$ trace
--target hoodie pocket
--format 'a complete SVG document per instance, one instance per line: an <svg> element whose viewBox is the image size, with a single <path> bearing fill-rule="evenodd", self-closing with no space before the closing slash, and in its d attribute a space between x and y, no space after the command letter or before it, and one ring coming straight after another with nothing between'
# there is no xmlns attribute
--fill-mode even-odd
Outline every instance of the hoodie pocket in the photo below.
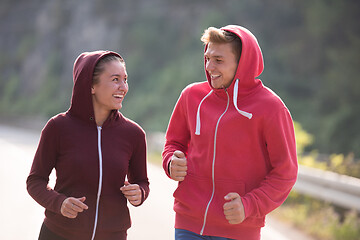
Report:
<svg viewBox="0 0 360 240"><path fill-rule="evenodd" d="M173 195L175 199L174 209L177 213L186 215L191 216L197 218L204 215L207 203L211 197L212 191L212 180L207 178L198 176L188 173L184 180L185 181L180 182L178 186Z"/></svg>
<svg viewBox="0 0 360 240"><path fill-rule="evenodd" d="M76 218L69 218L64 216L60 213L56 213L48 210L46 210L46 216L48 219L48 221L50 221L55 225L67 230L72 231L87 231L87 229L93 225L94 219L94 211L92 206L95 205L95 198L91 196L87 196L87 198L85 202L89 207L89 209L82 211L84 212L79 212ZM79 195L75 195L73 196L77 196Z"/></svg>
<svg viewBox="0 0 360 240"><path fill-rule="evenodd" d="M237 193L241 196L240 197L244 195L245 193L245 183L239 181L229 180L216 180L215 183L215 193L212 201L209 208L208 213L207 222L211 223L220 224L224 224L228 225L229 224L225 217L223 207L226 202L230 202L224 199L225 196L230 193Z"/></svg>
<svg viewBox="0 0 360 240"><path fill-rule="evenodd" d="M130 228L131 224L130 216L129 214L129 210L127 206L127 201L123 194L120 191L118 194L108 195L102 195L100 199L98 226L99 231L112 232L121 231Z"/></svg>

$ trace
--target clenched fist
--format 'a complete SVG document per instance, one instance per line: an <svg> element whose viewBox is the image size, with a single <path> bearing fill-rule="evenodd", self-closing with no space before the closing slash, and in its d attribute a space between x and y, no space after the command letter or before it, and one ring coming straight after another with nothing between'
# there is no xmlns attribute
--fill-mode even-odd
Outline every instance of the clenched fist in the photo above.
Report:
<svg viewBox="0 0 360 240"><path fill-rule="evenodd" d="M170 164L170 169L169 167L170 172L170 176L173 180L178 181L182 181L184 180L186 175L187 175L187 160L184 153L180 151L175 151L172 157Z"/></svg>
<svg viewBox="0 0 360 240"><path fill-rule="evenodd" d="M230 201L225 203L223 207L224 210L224 214L226 218L230 224L238 224L244 221L245 217L245 213L243 204L242 203L240 195L237 193L229 193L223 198L227 201Z"/></svg>
<svg viewBox="0 0 360 240"><path fill-rule="evenodd" d="M64 200L61 206L61 210L60 210L62 215L69 218L76 218L78 214L78 213L82 212L87 209L88 209L88 206L84 203L86 199L85 197L79 198L69 197Z"/></svg>
<svg viewBox="0 0 360 240"><path fill-rule="evenodd" d="M129 202L134 206L136 206L140 205L142 197L142 193L140 188L138 184L131 184L127 181L125 181L124 186L120 188L120 189Z"/></svg>

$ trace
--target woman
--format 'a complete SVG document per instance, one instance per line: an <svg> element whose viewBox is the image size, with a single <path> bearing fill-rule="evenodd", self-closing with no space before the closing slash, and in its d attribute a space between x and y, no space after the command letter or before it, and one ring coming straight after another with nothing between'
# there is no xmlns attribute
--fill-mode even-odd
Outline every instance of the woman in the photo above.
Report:
<svg viewBox="0 0 360 240"><path fill-rule="evenodd" d="M42 131L39 144L27 182L27 188L30 195L41 205L46 209L44 222L39 236L39 240L52 239L84 240L97 239L126 239L126 231L131 226L127 200L134 206L140 206L147 197L149 192L149 186L146 167L146 144L144 131L134 122L126 118L118 111L122 106L122 102L128 90L127 74L124 60L118 53L107 51L83 52L75 61L73 74L74 82L73 94L69 110L50 119ZM57 178L54 190L48 186L49 175L54 167Z"/></svg>

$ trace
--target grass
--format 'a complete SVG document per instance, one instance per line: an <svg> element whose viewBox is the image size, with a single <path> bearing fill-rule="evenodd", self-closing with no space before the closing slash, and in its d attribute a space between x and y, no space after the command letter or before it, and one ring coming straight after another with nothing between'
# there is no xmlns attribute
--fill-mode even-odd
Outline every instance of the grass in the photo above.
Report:
<svg viewBox="0 0 360 240"><path fill-rule="evenodd" d="M308 196L302 195L294 191L293 190L283 205L274 212L274 216L280 220L292 223L292 225L315 238L321 240L359 240L360 232L360 221L359 214L354 210L349 210L338 208L326 202L312 198Z"/></svg>

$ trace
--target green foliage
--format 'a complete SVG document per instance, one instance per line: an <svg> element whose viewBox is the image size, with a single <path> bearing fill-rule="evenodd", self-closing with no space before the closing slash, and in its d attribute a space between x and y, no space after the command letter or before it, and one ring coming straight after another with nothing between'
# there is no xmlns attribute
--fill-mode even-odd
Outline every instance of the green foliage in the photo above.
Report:
<svg viewBox="0 0 360 240"><path fill-rule="evenodd" d="M182 89L187 85L196 81L204 81L205 79L203 68L203 55L201 43L197 43L200 50L191 52L191 48L184 50L184 52L165 62L160 53L156 52L152 54L147 67L154 66L146 72L150 73L143 76L137 71L138 67L144 59L141 58L141 48L135 50L135 54L128 57L127 64L127 69L129 73L129 91L124 103L124 107L121 111L128 117L137 121L144 129L154 131L165 131L173 108L179 96ZM185 39L179 39L181 45L187 45L191 43ZM167 52L174 51L176 52L180 50L176 49L166 49ZM169 42L176 41L175 39L168 39ZM140 34L145 34L142 30ZM170 43L169 48L173 48ZM134 106L136 106L136 111L134 111ZM139 64L135 64L137 61Z"/></svg>
<svg viewBox="0 0 360 240"><path fill-rule="evenodd" d="M360 158L360 104L360 83L358 79L360 60L360 26L357 20L360 9L360 1L312 0L234 1L230 0L218 1L150 1L146 0L132 1L97 0L79 5L69 2L65 4L58 0L45 4L41 1L28 2L21 0L15 2L1 1L0 18L5 24L0 26L4 37L0 38L0 95L0 107L4 116L17 114L48 115L67 110L71 93L71 70L74 59L80 52L98 49L110 49L120 52L125 58L129 75L130 90L125 100L123 113L142 125L148 131L165 131L169 117L181 90L189 83L205 80L202 54L203 48L200 37L205 28L212 26L219 27L229 24L238 24L249 28L257 37L264 54L265 68L261 78L265 85L273 89L285 102L297 122L314 137L311 143L304 147L298 146L299 153L316 149L321 153L354 154L354 159ZM43 65L43 59L54 63ZM28 64L34 60L39 63ZM37 89L31 89L36 84Z"/></svg>
<svg viewBox="0 0 360 240"><path fill-rule="evenodd" d="M285 202L274 214L282 220L288 222L317 239L326 240L357 240L360 235L360 215L355 211L350 211L334 207L329 203L315 199L309 196L300 194L293 189ZM300 124L295 122L296 143L298 151L298 160L301 165L318 168L356 177L360 177L360 163L353 160L355 155L351 154L345 157L343 154L334 154L330 155L327 161L318 161L319 154L315 151L305 155L303 153L304 148L308 145L312 143L313 139L312 135L303 130Z"/></svg>
<svg viewBox="0 0 360 240"><path fill-rule="evenodd" d="M345 156L342 154L333 154L329 156L331 157L330 158L327 165L328 165L327 170L335 172L346 175L352 176L358 178L360 178L360 163L359 161L355 161L354 156L353 154L347 154L349 155Z"/></svg>
<svg viewBox="0 0 360 240"><path fill-rule="evenodd" d="M355 160L354 156L355 155L351 153L346 156L343 154L332 154L326 157L320 156L318 152L314 150L310 153L304 154L304 150L307 146L313 142L313 136L306 132L298 122L294 122L298 159L299 164L306 166L334 172L355 177L360 178L360 162ZM322 158L322 160L318 159Z"/></svg>
<svg viewBox="0 0 360 240"><path fill-rule="evenodd" d="M11 114L13 114L14 109L12 108L13 104L16 100L17 91L19 87L19 83L20 83L18 75L14 74L12 74L10 78L6 81L5 82L0 99L0 111L2 112L6 112L10 115Z"/></svg>
<svg viewBox="0 0 360 240"><path fill-rule="evenodd" d="M339 222L335 223L332 229L332 233L335 239L338 240L356 240L359 238L360 234L360 220L358 215L356 211L349 211L345 216L345 218L343 222Z"/></svg>
<svg viewBox="0 0 360 240"><path fill-rule="evenodd" d="M314 118L319 119L314 122L302 121L303 125L316 136L314 148L318 148L323 152L332 152L348 154L352 152L359 156L360 152L360 130L358 122L360 110L357 103L360 97L360 86L359 81L354 81L359 72L360 57L359 59L360 44L359 25L354 23L354 18L360 7L359 3L355 1L327 1L323 0L314 2L307 12L307 26L310 34L308 37L321 49L318 58L322 62L318 62L318 69L313 70L320 70L321 75L317 81L321 84L318 89L314 99Z"/></svg>
<svg viewBox="0 0 360 240"><path fill-rule="evenodd" d="M306 132L298 122L294 122L294 127L296 139L296 142L297 154L300 155L304 152L304 148L311 144L313 141L313 136Z"/></svg>
<svg viewBox="0 0 360 240"><path fill-rule="evenodd" d="M335 208L328 203L300 194L293 190L285 202L275 213L276 216L284 221L290 222L295 226L313 236L317 239L326 240L357 240L360 235L360 217L356 211L341 211Z"/></svg>

